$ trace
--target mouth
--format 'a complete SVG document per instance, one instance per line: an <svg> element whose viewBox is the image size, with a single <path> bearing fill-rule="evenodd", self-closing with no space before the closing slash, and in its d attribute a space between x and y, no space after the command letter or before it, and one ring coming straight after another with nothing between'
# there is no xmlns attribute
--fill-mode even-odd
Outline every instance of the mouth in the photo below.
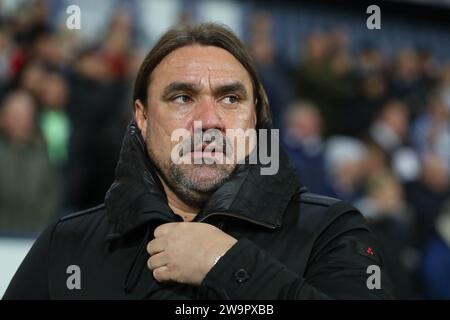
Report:
<svg viewBox="0 0 450 320"><path fill-rule="evenodd" d="M224 155L223 148L220 146L213 143L207 144L208 143L204 143L200 146L199 144L198 146L191 149L190 154L195 158L214 158L217 156L222 156Z"/></svg>

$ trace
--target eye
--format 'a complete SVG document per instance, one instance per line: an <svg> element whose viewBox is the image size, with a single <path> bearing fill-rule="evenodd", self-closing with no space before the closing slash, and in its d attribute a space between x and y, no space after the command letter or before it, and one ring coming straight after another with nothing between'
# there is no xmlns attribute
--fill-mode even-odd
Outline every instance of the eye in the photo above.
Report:
<svg viewBox="0 0 450 320"><path fill-rule="evenodd" d="M180 94L180 95L175 96L172 101L179 104L186 104L192 101L192 100L188 95L184 94Z"/></svg>
<svg viewBox="0 0 450 320"><path fill-rule="evenodd" d="M235 95L229 95L225 96L222 100L225 104L235 104L239 102L239 97Z"/></svg>

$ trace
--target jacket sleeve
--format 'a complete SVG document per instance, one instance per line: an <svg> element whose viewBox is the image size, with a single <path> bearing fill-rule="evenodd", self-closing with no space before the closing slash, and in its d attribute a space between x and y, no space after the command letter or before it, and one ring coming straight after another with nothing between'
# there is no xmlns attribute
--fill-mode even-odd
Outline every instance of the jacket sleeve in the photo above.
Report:
<svg viewBox="0 0 450 320"><path fill-rule="evenodd" d="M37 239L17 270L6 291L3 297L4 300L24 300L45 299L49 299L48 280L48 267L51 239L54 227L54 223L47 227Z"/></svg>
<svg viewBox="0 0 450 320"><path fill-rule="evenodd" d="M282 263L270 254L251 241L245 238L240 239L218 262L210 271L202 282L203 286L211 288L220 293L222 297L234 299L375 299L392 298L390 281L383 269L379 252L374 256L365 253L366 243L372 246L375 242L374 236L365 225L364 219L358 211L348 211L341 215L324 230L315 243L309 259L308 266L304 274L299 274ZM380 281L379 286L375 279L377 271L379 271ZM379 266L379 270L371 269L373 265Z"/></svg>

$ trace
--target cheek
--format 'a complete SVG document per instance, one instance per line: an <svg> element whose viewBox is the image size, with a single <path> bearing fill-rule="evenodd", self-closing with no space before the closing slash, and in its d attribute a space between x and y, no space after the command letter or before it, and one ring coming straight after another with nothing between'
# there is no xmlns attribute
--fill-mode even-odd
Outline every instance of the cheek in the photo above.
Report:
<svg viewBox="0 0 450 320"><path fill-rule="evenodd" d="M170 157L170 151L172 146L171 137L172 129L169 122L160 120L151 119L148 125L147 134L148 147L149 147L152 153L160 158L165 158L167 153Z"/></svg>
<svg viewBox="0 0 450 320"><path fill-rule="evenodd" d="M231 134L226 138L231 139L233 149L233 160L239 163L245 157L255 148L257 140L257 132L253 130L248 131L248 129L255 129L256 121L256 116L254 112L246 110L246 112L244 112L230 116L226 119L226 129L240 129L244 130L245 134L243 137L238 131L231 131L226 134Z"/></svg>
<svg viewBox="0 0 450 320"><path fill-rule="evenodd" d="M225 120L225 122L226 128L235 129L240 128L245 130L247 129L251 129L255 128L256 124L256 116L254 112L254 111L245 110L245 111L237 113L232 115L228 115Z"/></svg>
<svg viewBox="0 0 450 320"><path fill-rule="evenodd" d="M149 117L149 124L148 122L149 133L148 137L149 141L148 146L152 154L159 158L161 160L165 160L170 159L172 151L179 143L179 129L185 129L189 132L189 125L192 121L192 117L191 113L186 111L186 108L181 108L175 109L168 105L159 101L153 100L150 107L152 108ZM177 141L172 141L172 134L175 133L174 139Z"/></svg>

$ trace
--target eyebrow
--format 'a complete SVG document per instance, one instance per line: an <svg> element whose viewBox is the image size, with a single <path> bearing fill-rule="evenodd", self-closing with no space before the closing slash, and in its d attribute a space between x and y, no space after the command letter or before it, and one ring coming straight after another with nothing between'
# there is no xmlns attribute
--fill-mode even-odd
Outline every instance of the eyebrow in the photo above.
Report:
<svg viewBox="0 0 450 320"><path fill-rule="evenodd" d="M200 91L200 87L197 84L184 82L173 82L166 86L165 88L162 95L163 98L166 99L170 98L171 95L176 92L184 92L197 93Z"/></svg>
<svg viewBox="0 0 450 320"><path fill-rule="evenodd" d="M227 93L235 93L239 95L241 99L246 99L247 97L247 91L245 87L241 82L237 81L227 84L221 85L214 89L214 94L220 96L218 95L223 95Z"/></svg>
<svg viewBox="0 0 450 320"><path fill-rule="evenodd" d="M171 95L177 92L188 92L192 94L197 94L202 90L198 84L186 82L173 82L164 88L162 95L163 99L169 99ZM241 99L247 99L247 91L244 85L239 81L235 81L228 84L220 85L213 89L213 94L216 96L222 95L228 93L235 93L239 95Z"/></svg>

